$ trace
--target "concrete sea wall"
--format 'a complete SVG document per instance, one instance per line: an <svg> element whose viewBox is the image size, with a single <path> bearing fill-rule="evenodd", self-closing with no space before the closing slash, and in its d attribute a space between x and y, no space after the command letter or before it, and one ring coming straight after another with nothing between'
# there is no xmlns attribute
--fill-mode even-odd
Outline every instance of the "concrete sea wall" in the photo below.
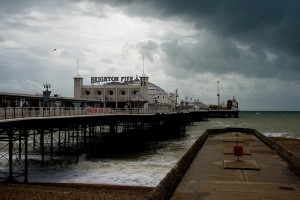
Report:
<svg viewBox="0 0 300 200"><path fill-rule="evenodd" d="M191 147L178 162L168 173L160 182L149 196L148 200L150 200L169 199L175 190L177 186L181 180L200 149L206 140L208 136L209 132L209 130L207 130L199 137Z"/></svg>

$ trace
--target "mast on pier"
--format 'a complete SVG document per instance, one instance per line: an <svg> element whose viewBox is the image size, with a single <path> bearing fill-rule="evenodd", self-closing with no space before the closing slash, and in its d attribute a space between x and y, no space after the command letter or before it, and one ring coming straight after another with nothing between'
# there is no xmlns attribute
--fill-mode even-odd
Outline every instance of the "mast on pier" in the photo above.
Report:
<svg viewBox="0 0 300 200"><path fill-rule="evenodd" d="M219 86L219 81L217 81L218 86L217 89L217 90L218 104L217 104L220 109L220 99Z"/></svg>

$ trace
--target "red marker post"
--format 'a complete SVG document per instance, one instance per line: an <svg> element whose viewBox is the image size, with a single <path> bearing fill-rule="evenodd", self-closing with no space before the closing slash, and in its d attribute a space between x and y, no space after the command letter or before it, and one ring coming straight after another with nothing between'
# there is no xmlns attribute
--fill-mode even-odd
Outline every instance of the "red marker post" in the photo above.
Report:
<svg viewBox="0 0 300 200"><path fill-rule="evenodd" d="M234 156L237 156L237 161L239 161L239 157L242 156L243 156L243 147L238 145L237 145L233 147L233 152Z"/></svg>

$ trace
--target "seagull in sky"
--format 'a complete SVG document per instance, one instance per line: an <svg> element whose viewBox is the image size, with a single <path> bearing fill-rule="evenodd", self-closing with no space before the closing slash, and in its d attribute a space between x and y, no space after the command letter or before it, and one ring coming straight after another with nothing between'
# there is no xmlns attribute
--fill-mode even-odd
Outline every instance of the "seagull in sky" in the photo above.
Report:
<svg viewBox="0 0 300 200"><path fill-rule="evenodd" d="M52 50L54 51L58 50L56 49L56 48Z"/></svg>

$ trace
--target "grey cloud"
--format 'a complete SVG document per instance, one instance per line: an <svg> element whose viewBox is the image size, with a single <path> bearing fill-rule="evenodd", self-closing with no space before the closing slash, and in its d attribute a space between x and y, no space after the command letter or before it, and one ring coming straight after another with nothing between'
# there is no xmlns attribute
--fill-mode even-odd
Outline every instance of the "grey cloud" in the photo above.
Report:
<svg viewBox="0 0 300 200"><path fill-rule="evenodd" d="M4 38L1 36L0 37L0 43L1 43L5 42Z"/></svg>
<svg viewBox="0 0 300 200"><path fill-rule="evenodd" d="M28 12L34 8L38 8L42 6L48 8L53 6L50 5L56 4L55 1L45 0L46 1L32 0L21 1L23 0L15 1L9 1L1 0L0 3L0 15L11 15L27 13ZM61 2L63 2L62 0Z"/></svg>
<svg viewBox="0 0 300 200"><path fill-rule="evenodd" d="M47 14L56 13L50 16L54 19L57 17L54 15L63 14L72 14L72 12L76 12L74 7L74 3L82 3L80 2L89 3L93 3L93 1L89 0L85 1L77 0L42 0L44 1L36 0L28 0L24 1L20 0L12 1L1 0L0 3L0 16L3 15L16 15L21 14L28 13L34 10L44 10L42 11L49 13ZM102 5L100 4L93 4L91 9L86 10L82 10L81 14L88 16L95 16L101 18L106 17L106 15L102 13L103 9ZM98 2L102 2L100 1L95 1Z"/></svg>
<svg viewBox="0 0 300 200"><path fill-rule="evenodd" d="M112 62L114 61L110 58L105 58L101 59L102 62L108 64L114 63Z"/></svg>
<svg viewBox="0 0 300 200"><path fill-rule="evenodd" d="M155 42L150 40L143 42L137 44L137 47L141 55L145 57L145 58L151 60L149 61L154 62L154 58L155 54L157 54L159 49L159 45Z"/></svg>

